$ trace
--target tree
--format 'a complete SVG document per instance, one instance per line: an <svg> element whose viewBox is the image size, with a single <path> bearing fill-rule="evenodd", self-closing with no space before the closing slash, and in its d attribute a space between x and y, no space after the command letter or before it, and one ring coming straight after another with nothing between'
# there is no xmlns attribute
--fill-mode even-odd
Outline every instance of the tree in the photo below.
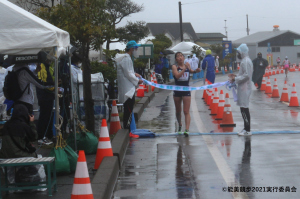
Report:
<svg viewBox="0 0 300 199"><path fill-rule="evenodd" d="M61 0L17 0L16 3L17 5L30 12L31 12L35 13L38 9L43 8L49 8L53 7L55 3L61 3Z"/></svg>
<svg viewBox="0 0 300 199"><path fill-rule="evenodd" d="M132 14L140 12L144 9L143 5L139 5L130 0L106 0L106 11L110 14L111 18L110 23L110 32L107 32L106 37L107 44L106 45L106 49L110 49L109 48L110 43L117 42L125 42L131 40L131 38L134 38L134 40L138 41L148 35L148 31L145 25L145 22L139 21L134 23L130 22L127 23L125 27L116 28L116 25L120 23L121 22L123 18L130 16Z"/></svg>
<svg viewBox="0 0 300 199"><path fill-rule="evenodd" d="M222 53L224 48L223 47L221 44L215 44L210 46L211 51L215 53L217 57L218 55L221 60L222 58Z"/></svg>
<svg viewBox="0 0 300 199"><path fill-rule="evenodd" d="M116 41L111 41L114 42L127 42L131 40L139 41L149 34L149 30L147 26L146 28L146 22L140 21L138 21L134 23L133 22L129 22L123 27L117 28L116 31L118 38L118 40Z"/></svg>
<svg viewBox="0 0 300 199"><path fill-rule="evenodd" d="M201 51L202 53L201 47L200 47L196 45L195 44L192 48L192 49L191 53L194 54L196 54L196 57L201 57Z"/></svg>
<svg viewBox="0 0 300 199"><path fill-rule="evenodd" d="M154 40L153 38L152 40L151 40L154 46L153 52L154 54L154 63L159 63L159 59L161 54L159 53L163 53L166 48L168 48L172 45L172 41L167 37L163 34L158 34L160 35L156 35Z"/></svg>
<svg viewBox="0 0 300 199"><path fill-rule="evenodd" d="M39 8L37 15L42 18L56 26L60 28L69 32L71 41L75 46L79 47L79 51L82 57L83 79L84 94L84 98L85 118L86 128L94 132L94 102L92 98L91 85L91 68L89 58L89 53L90 49L98 50L100 47L100 43L103 43L104 38L103 34L105 33L106 29L106 23L110 16L104 11L105 7L105 0L67 0L63 6L59 4L51 8Z"/></svg>

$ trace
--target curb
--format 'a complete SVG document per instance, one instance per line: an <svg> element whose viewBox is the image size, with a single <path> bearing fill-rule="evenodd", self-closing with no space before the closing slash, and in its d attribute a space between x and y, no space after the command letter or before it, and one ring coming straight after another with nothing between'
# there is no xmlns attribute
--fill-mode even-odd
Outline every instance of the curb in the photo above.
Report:
<svg viewBox="0 0 300 199"><path fill-rule="evenodd" d="M129 141L129 130L127 129L120 129L116 134L113 140L112 141L113 156L111 157L104 157L101 163L99 168L96 173L93 179L91 184L93 192L94 198L100 199L104 199L111 198L119 175L119 171L123 162Z"/></svg>

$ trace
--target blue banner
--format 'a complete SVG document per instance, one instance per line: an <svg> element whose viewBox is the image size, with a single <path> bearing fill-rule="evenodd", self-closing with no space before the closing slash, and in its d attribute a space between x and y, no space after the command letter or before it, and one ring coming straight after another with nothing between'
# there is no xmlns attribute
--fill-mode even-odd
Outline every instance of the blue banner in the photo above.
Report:
<svg viewBox="0 0 300 199"><path fill-rule="evenodd" d="M227 54L232 53L232 42L230 41L222 41L223 51L223 60Z"/></svg>

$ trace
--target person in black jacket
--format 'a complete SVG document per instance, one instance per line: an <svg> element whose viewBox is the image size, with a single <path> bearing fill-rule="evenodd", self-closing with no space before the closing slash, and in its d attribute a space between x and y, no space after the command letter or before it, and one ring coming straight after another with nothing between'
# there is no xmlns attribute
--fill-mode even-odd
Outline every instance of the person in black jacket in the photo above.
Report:
<svg viewBox="0 0 300 199"><path fill-rule="evenodd" d="M266 59L262 58L262 54L260 52L257 54L257 58L256 58L252 61L253 63L253 70L252 81L258 86L257 89L260 89L262 83L263 75L265 74L265 70L268 65L268 61Z"/></svg>
<svg viewBox="0 0 300 199"><path fill-rule="evenodd" d="M11 119L7 122L5 124L2 130L3 134L2 141L2 147L0 151L0 158L9 158L32 157L37 157L35 152L35 148L32 146L31 142L36 141L38 136L37 134L36 127L34 123L34 116L29 114L28 110L26 106L22 104L16 104L14 107Z"/></svg>

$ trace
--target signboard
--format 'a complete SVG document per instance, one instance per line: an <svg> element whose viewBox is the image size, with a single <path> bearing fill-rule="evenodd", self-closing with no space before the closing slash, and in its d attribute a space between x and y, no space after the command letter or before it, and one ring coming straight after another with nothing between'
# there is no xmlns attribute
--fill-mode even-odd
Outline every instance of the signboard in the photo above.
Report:
<svg viewBox="0 0 300 199"><path fill-rule="evenodd" d="M269 65L273 66L273 54L267 54L267 60L269 64Z"/></svg>
<svg viewBox="0 0 300 199"><path fill-rule="evenodd" d="M153 58L153 44L141 44L141 46L139 46L138 50L139 58Z"/></svg>
<svg viewBox="0 0 300 199"><path fill-rule="evenodd" d="M295 39L294 41L294 45L300 45L300 39Z"/></svg>
<svg viewBox="0 0 300 199"><path fill-rule="evenodd" d="M223 59L227 54L232 53L232 42L230 41L222 41L223 51Z"/></svg>

